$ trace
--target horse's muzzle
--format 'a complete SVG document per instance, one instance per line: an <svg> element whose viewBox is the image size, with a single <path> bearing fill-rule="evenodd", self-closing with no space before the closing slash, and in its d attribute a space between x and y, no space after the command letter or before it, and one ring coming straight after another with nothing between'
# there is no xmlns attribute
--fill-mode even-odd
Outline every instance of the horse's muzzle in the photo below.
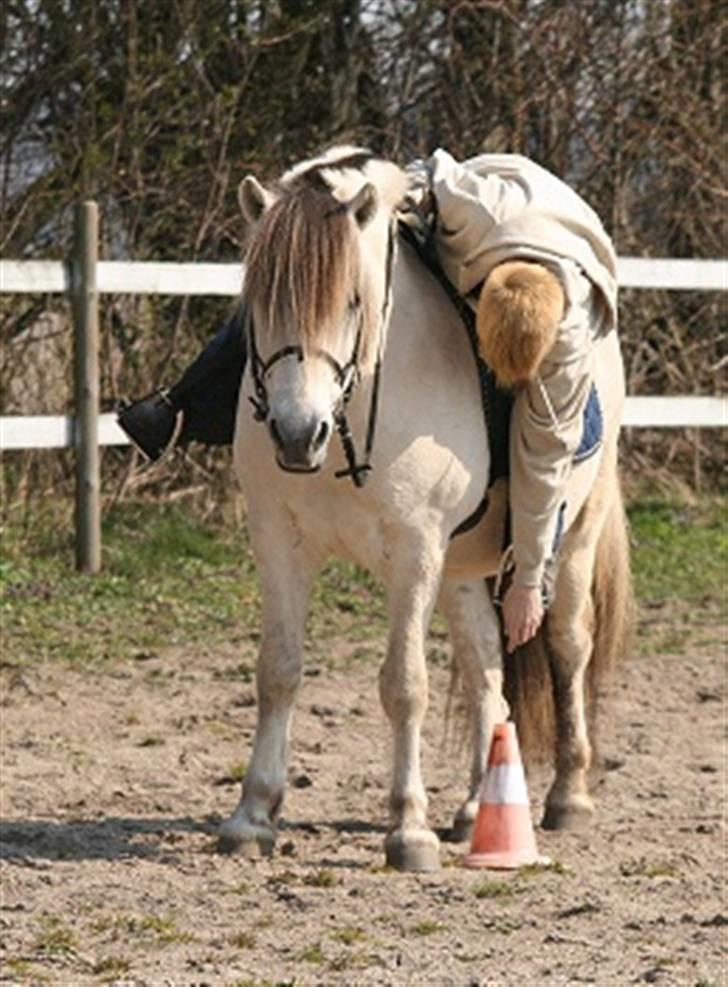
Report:
<svg viewBox="0 0 728 987"><path fill-rule="evenodd" d="M325 457L327 444L331 434L331 426L325 420L313 419L303 423L288 424L272 418L269 422L269 430L276 448L276 459L279 466L287 472L310 473L319 472Z"/></svg>

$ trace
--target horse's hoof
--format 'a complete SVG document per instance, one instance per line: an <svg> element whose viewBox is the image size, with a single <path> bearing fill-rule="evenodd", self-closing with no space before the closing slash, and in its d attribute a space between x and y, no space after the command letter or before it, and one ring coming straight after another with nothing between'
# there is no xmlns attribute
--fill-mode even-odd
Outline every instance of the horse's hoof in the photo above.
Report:
<svg viewBox="0 0 728 987"><path fill-rule="evenodd" d="M544 830L582 831L589 827L594 817L594 808L590 801L580 801L567 804L546 804L541 826Z"/></svg>
<svg viewBox="0 0 728 987"><path fill-rule="evenodd" d="M452 826L445 838L447 842L465 842L470 840L480 806L479 800L467 800L460 808L455 815Z"/></svg>
<svg viewBox="0 0 728 987"><path fill-rule="evenodd" d="M275 841L275 833L266 827L248 823L241 825L234 817L221 824L218 833L217 849L219 853L230 854L236 853L251 859L257 859L263 857L270 857L273 852Z"/></svg>
<svg viewBox="0 0 728 987"><path fill-rule="evenodd" d="M432 872L440 869L439 848L439 842L437 836L429 830L423 830L412 832L397 830L388 835L385 842L385 852L387 865L403 872Z"/></svg>
<svg viewBox="0 0 728 987"><path fill-rule="evenodd" d="M470 819L456 817L453 822L452 826L444 838L449 843L457 843L470 842L474 826L474 820Z"/></svg>

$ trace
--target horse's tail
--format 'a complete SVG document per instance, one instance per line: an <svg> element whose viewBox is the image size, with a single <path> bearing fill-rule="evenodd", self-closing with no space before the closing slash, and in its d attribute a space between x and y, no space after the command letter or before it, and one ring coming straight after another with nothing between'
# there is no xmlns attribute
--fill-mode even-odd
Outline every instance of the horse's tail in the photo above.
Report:
<svg viewBox="0 0 728 987"><path fill-rule="evenodd" d="M597 548L592 589L592 598L594 609L594 640L587 681L587 713L590 739L595 760L598 753L597 730L612 694L610 686L617 664L631 648L635 612L630 560L629 528L618 478L615 476L613 497L606 517Z"/></svg>
<svg viewBox="0 0 728 987"><path fill-rule="evenodd" d="M597 725L606 709L609 683L618 660L627 650L632 629L633 603L630 572L628 527L620 488L615 475L614 487L598 539L592 576L591 597L593 611L592 649L586 671L585 692L588 734L594 752L597 744ZM555 660L547 640L547 629L543 628L532 641L505 658L505 691L517 729L524 759L533 763L551 758L555 750L556 729L552 672Z"/></svg>

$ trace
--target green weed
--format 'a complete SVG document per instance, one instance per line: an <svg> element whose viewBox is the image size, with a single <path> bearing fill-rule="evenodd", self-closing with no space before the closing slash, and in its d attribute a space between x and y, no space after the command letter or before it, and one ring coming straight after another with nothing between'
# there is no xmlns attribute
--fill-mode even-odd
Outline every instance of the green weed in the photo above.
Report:
<svg viewBox="0 0 728 987"><path fill-rule="evenodd" d="M246 761L239 761L230 765L226 773L226 778L233 782L238 783L243 781L247 771L248 765Z"/></svg>
<svg viewBox="0 0 728 987"><path fill-rule="evenodd" d="M568 868L562 863L558 861L552 861L545 863L535 863L526 865L518 869L518 877L527 879L533 877L539 876L546 873L551 873L560 875L564 875L568 873Z"/></svg>
<svg viewBox="0 0 728 987"><path fill-rule="evenodd" d="M19 978L24 978L25 982L31 983L35 978L31 976L33 969L32 964L27 960L23 958L14 958L12 957L6 960L6 966L9 972Z"/></svg>
<svg viewBox="0 0 728 987"><path fill-rule="evenodd" d="M298 957L302 962L321 964L325 958L322 950L320 944L316 944L308 947L301 952Z"/></svg>
<svg viewBox="0 0 728 987"><path fill-rule="evenodd" d="M110 955L110 956L103 957L96 961L93 966L93 972L97 975L106 975L114 977L128 973L131 968L131 962L123 957Z"/></svg>
<svg viewBox="0 0 728 987"><path fill-rule="evenodd" d="M254 949L256 945L256 940L254 935L246 931L241 931L231 935L228 941L233 946L240 949Z"/></svg>
<svg viewBox="0 0 728 987"><path fill-rule="evenodd" d="M304 880L304 884L314 887L323 888L329 888L334 886L338 883L335 875L330 870L318 870L313 873L305 875Z"/></svg>
<svg viewBox="0 0 728 987"><path fill-rule="evenodd" d="M382 966L383 962L379 957L359 951L350 951L341 955L330 961L328 965L329 969L336 972L340 972L349 969L364 969L374 966Z"/></svg>
<svg viewBox="0 0 728 987"><path fill-rule="evenodd" d="M355 943L365 941L370 937L359 927L346 927L332 932L332 938L347 945L351 945Z"/></svg>
<svg viewBox="0 0 728 987"><path fill-rule="evenodd" d="M663 877L675 877L679 876L679 872L675 866L665 861L660 861L650 862L643 858L622 861L619 866L620 874L626 877L632 877L637 876L652 879Z"/></svg>
<svg viewBox="0 0 728 987"><path fill-rule="evenodd" d="M445 926L441 923L435 921L423 920L412 927L412 931L415 935L426 936L445 930Z"/></svg>
<svg viewBox="0 0 728 987"><path fill-rule="evenodd" d="M479 899L491 899L512 897L519 889L515 887L512 883L504 881L487 881L477 886L474 890L475 897Z"/></svg>
<svg viewBox="0 0 728 987"><path fill-rule="evenodd" d="M76 937L73 932L58 916L46 914L40 918L40 929L36 936L34 943L34 948L41 951L52 953L68 952L77 949Z"/></svg>
<svg viewBox="0 0 728 987"><path fill-rule="evenodd" d="M132 936L148 940L158 945L164 945L176 943L188 943L196 941L194 936L178 928L173 918L169 916L145 915L122 915L118 916L102 916L92 923L92 930L99 935L109 933L112 939L123 939Z"/></svg>

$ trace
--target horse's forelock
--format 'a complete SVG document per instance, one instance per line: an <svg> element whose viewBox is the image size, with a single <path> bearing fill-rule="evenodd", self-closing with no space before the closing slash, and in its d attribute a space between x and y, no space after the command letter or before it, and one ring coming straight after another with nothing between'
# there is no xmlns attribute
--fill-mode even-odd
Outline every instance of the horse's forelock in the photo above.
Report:
<svg viewBox="0 0 728 987"><path fill-rule="evenodd" d="M346 306L357 294L366 294L361 283L360 256L354 224L345 207L322 183L309 181L302 175L300 180L281 190L278 199L265 214L249 240L246 260L245 297L247 304L256 306L267 315L268 328L284 326L295 328L305 349L324 346L341 321ZM364 322L369 322L366 296L364 299Z"/></svg>

